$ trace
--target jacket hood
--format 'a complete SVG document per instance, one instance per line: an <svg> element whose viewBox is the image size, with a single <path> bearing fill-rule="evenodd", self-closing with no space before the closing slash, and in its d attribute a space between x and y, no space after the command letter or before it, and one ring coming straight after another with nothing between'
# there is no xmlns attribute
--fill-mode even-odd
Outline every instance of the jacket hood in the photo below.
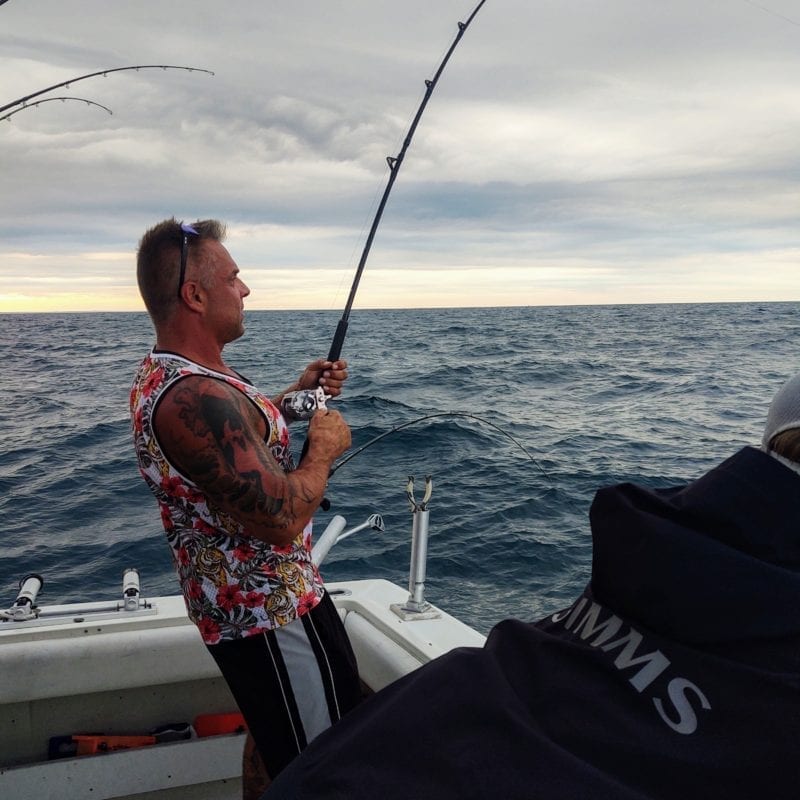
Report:
<svg viewBox="0 0 800 800"><path fill-rule="evenodd" d="M590 512L593 540L592 590L601 602L656 632L687 643L725 643L800 634L800 480L800 476L764 452L748 446L699 479L681 488L653 491L628 483L598 491Z"/></svg>

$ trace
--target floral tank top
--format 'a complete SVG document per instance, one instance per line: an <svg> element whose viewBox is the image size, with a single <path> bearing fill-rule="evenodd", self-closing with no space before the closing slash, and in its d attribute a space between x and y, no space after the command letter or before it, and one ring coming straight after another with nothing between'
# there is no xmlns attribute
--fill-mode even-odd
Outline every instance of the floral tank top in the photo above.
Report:
<svg viewBox="0 0 800 800"><path fill-rule="evenodd" d="M200 374L226 382L247 396L263 415L267 424L266 444L285 472L293 468L289 445L288 427L277 407L264 395L244 380L211 370L176 354L153 350L141 363L131 390L130 403L134 443L141 474L156 498L189 616L198 627L205 644L212 645L222 641L239 639L287 624L315 607L323 595L323 584L311 559L311 521L289 546L275 546L248 535L244 527L229 515L214 506L201 489L168 462L153 432L152 421L159 400L168 389L187 376Z"/></svg>

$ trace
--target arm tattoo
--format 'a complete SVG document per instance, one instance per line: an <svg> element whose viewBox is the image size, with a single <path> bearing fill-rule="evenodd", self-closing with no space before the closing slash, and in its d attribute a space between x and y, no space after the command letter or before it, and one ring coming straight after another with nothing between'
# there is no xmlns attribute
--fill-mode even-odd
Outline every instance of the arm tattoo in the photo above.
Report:
<svg viewBox="0 0 800 800"><path fill-rule="evenodd" d="M268 517L272 526L283 530L291 525L296 515L293 500L299 500L303 504L312 504L315 499L314 492L300 481L289 485L281 468L275 460L260 435L260 414L241 393L213 379L181 381L169 394L179 424L170 429L169 438L173 445L176 465L223 508L234 508L250 518Z"/></svg>
<svg viewBox="0 0 800 800"><path fill-rule="evenodd" d="M211 478L227 488L230 500L249 512L263 511L271 517L280 513L284 500L267 494L259 471L237 469L237 460L242 461L241 455L252 453L256 458L262 455L240 410L235 404L224 398L201 394L198 398L199 417L207 424L210 434L217 446L221 458L211 458L208 471ZM261 458L262 463L267 464L266 459ZM272 459L271 455L267 453L266 458Z"/></svg>

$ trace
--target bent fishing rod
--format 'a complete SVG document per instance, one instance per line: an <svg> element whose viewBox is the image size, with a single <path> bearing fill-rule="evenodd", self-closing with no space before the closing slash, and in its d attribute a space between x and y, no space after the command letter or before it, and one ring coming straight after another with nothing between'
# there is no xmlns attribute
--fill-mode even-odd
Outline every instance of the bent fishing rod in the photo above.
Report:
<svg viewBox="0 0 800 800"><path fill-rule="evenodd" d="M181 70L191 72L201 72L214 76L213 71L194 67L175 65L133 65L122 67L112 68L81 75L52 85L17 99L0 107L0 113L17 106L26 106L29 100L53 90L62 87L70 88L71 84L91 78L99 76L105 77L112 73L126 71L135 71L155 69L168 70Z"/></svg>
<svg viewBox="0 0 800 800"><path fill-rule="evenodd" d="M327 358L331 362L337 361L340 357L347 330L352 307L374 238L390 194L420 120L439 79L456 47L474 18L487 0L480 0L465 22L458 22L458 32L437 69L433 78L425 80L426 90L397 156L390 156L386 159L389 169L389 178L375 214L361 255L347 301L335 332ZM319 385L316 390L303 390L287 393L282 402L282 407L295 419L309 419L318 408L325 408L327 397ZM307 440L302 452L301 459L306 455L308 444Z"/></svg>
<svg viewBox="0 0 800 800"><path fill-rule="evenodd" d="M347 331L350 313L374 238L389 196L407 151L423 113L441 75L451 56L473 19L487 0L480 0L465 22L458 22L458 32L437 70L433 78L425 81L426 91L404 140L402 147L397 156L386 158L389 169L389 177L365 243L345 307L341 318L338 323L328 356L328 360L333 362L339 359Z"/></svg>
<svg viewBox="0 0 800 800"><path fill-rule="evenodd" d="M113 113L111 109L104 105L88 99L80 97L68 96L57 96L43 99L22 105L1 116L0 121L5 120L18 113L27 109L35 108L42 104L59 100L63 102L70 101L78 101L90 106L94 106L103 109L111 115Z"/></svg>
<svg viewBox="0 0 800 800"><path fill-rule="evenodd" d="M389 178L370 228L356 271L342 316L338 323L328 355L327 361L335 362L339 359L347 331L350 313L375 235L383 214L389 196L420 120L439 79L456 47L474 18L487 0L480 0L465 22L458 22L458 32L432 78L425 81L426 90L397 156L386 158L389 169ZM326 396L321 386L316 389L287 393L282 402L283 411L288 411L296 419L309 419L318 408L325 408ZM300 458L301 463L308 450L308 439L304 444ZM323 498L321 506L325 511L331 506L327 498Z"/></svg>

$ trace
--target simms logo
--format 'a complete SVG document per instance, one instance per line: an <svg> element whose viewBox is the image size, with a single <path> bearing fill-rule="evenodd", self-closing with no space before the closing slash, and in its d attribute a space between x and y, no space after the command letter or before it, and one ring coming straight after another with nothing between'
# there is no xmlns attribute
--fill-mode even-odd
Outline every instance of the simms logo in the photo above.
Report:
<svg viewBox="0 0 800 800"><path fill-rule="evenodd" d="M571 608L553 615L551 619L556 623L563 623L564 628L579 636L591 646L607 653L619 652L612 663L619 671L634 667L640 668L628 679L632 686L641 694L671 665L669 660L660 650L636 655L644 637L631 626L626 626L628 632L618 635L623 626L623 621L600 605L583 597ZM652 701L660 717L672 730L685 735L694 733L699 725L694 703L706 711L711 709L710 703L700 688L690 681L681 677L674 677L666 684L667 698L653 697ZM605 617L601 622L601 615Z"/></svg>

